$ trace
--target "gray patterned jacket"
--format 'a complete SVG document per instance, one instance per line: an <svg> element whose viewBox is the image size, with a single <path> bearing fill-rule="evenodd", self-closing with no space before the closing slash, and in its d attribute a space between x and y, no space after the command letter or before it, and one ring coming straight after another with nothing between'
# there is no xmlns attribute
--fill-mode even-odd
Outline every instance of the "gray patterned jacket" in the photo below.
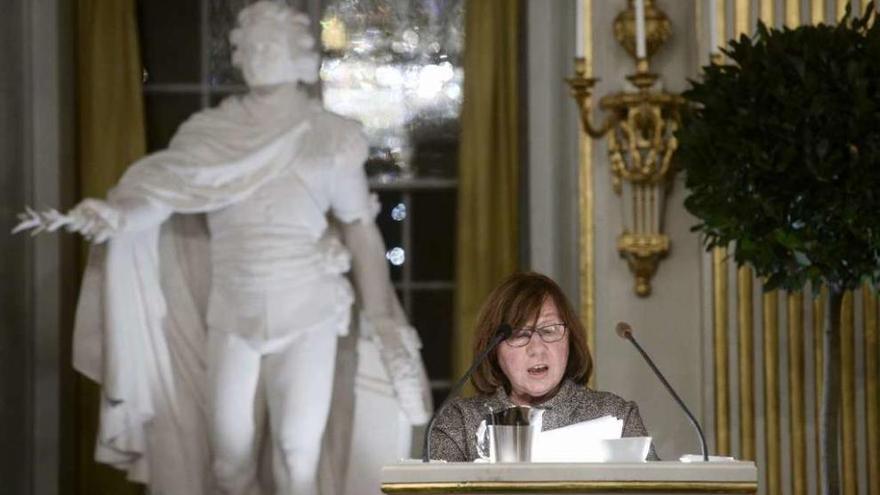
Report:
<svg viewBox="0 0 880 495"><path fill-rule="evenodd" d="M608 392L597 391L578 385L570 380L566 379L555 396L539 406L547 411L543 415L543 430L549 430L609 415L614 416L624 421L622 436L626 437L639 436L649 436L640 416L637 405ZM436 421L431 436L431 449L430 458L444 460L451 462L471 462L477 458L476 441L477 429L490 408L497 411L514 405L510 400L503 388L499 388L493 395L454 399ZM653 444L648 455L648 460L658 460Z"/></svg>

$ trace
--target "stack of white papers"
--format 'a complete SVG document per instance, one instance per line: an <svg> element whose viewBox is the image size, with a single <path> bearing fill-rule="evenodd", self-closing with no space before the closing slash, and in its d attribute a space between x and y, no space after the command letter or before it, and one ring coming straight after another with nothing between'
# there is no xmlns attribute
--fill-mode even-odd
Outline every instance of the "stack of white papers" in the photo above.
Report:
<svg viewBox="0 0 880 495"><path fill-rule="evenodd" d="M535 439L532 451L532 462L640 462L645 460L651 444L651 437L632 437L622 438L623 421L610 415L592 420L578 423L564 427L539 433Z"/></svg>

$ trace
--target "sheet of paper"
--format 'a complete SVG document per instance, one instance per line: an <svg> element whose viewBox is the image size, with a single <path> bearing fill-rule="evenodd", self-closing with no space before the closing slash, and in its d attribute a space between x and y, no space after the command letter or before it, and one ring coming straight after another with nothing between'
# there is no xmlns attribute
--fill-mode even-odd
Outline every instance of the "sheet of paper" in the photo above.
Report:
<svg viewBox="0 0 880 495"><path fill-rule="evenodd" d="M539 433L536 437L532 452L532 462L603 462L608 456L609 443L602 441L622 438L623 420L610 416L605 416L593 420L577 423L564 427Z"/></svg>

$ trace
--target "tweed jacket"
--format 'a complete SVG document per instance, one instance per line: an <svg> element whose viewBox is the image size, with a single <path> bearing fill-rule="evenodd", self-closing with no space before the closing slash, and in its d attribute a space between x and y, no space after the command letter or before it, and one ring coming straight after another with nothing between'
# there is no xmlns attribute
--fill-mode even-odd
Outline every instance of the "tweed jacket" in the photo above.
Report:
<svg viewBox="0 0 880 495"><path fill-rule="evenodd" d="M476 443L477 429L490 408L497 411L514 405L503 388L499 388L494 394L454 399L437 419L431 435L431 447L430 458L452 462L470 462L478 458ZM622 435L626 437L639 436L649 436L640 416L637 405L608 392L596 391L579 385L566 378L555 396L537 406L547 411L543 415L543 430L549 430L609 415L614 416L624 421ZM649 460L659 460L652 444L648 457Z"/></svg>

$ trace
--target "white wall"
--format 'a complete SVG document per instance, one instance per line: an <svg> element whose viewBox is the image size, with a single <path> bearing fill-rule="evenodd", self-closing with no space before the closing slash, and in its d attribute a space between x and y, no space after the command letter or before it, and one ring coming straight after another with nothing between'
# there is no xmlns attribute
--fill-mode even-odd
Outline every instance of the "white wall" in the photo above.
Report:
<svg viewBox="0 0 880 495"><path fill-rule="evenodd" d="M527 2L527 73L528 181L529 262L531 269L548 275L556 280L575 304L578 299L578 176L577 145L578 134L576 109L568 95L565 79L572 74L574 45L574 2L531 0Z"/></svg>
<svg viewBox="0 0 880 495"><path fill-rule="evenodd" d="M661 457L668 459L699 450L699 445L688 421L631 346L613 333L615 323L622 320L631 323L643 345L698 418L711 418L703 406L704 321L708 321L703 310L703 253L697 237L688 230L695 221L683 210L684 185L676 183L669 196L665 225L673 247L653 279L653 293L645 299L634 295L634 280L625 261L618 256L615 241L621 230L620 199L613 193L605 139L595 141L593 150L594 244L596 346L595 350L597 387L636 401ZM577 274L577 216L568 212L577 210L576 156L578 124L572 114L576 106L563 79L573 74L574 1L529 1L529 74L530 215L532 267L559 279L577 302L577 282L570 279ZM694 1L657 0L672 22L673 36L654 58L652 69L661 74L664 87L674 91L683 91L697 64L693 27ZM593 0L593 75L601 78L594 94L600 96L627 88L624 77L635 69L631 58L618 44L612 34L612 21L627 3L623 0ZM704 422L704 431L713 428ZM603 116L594 115L594 123Z"/></svg>

